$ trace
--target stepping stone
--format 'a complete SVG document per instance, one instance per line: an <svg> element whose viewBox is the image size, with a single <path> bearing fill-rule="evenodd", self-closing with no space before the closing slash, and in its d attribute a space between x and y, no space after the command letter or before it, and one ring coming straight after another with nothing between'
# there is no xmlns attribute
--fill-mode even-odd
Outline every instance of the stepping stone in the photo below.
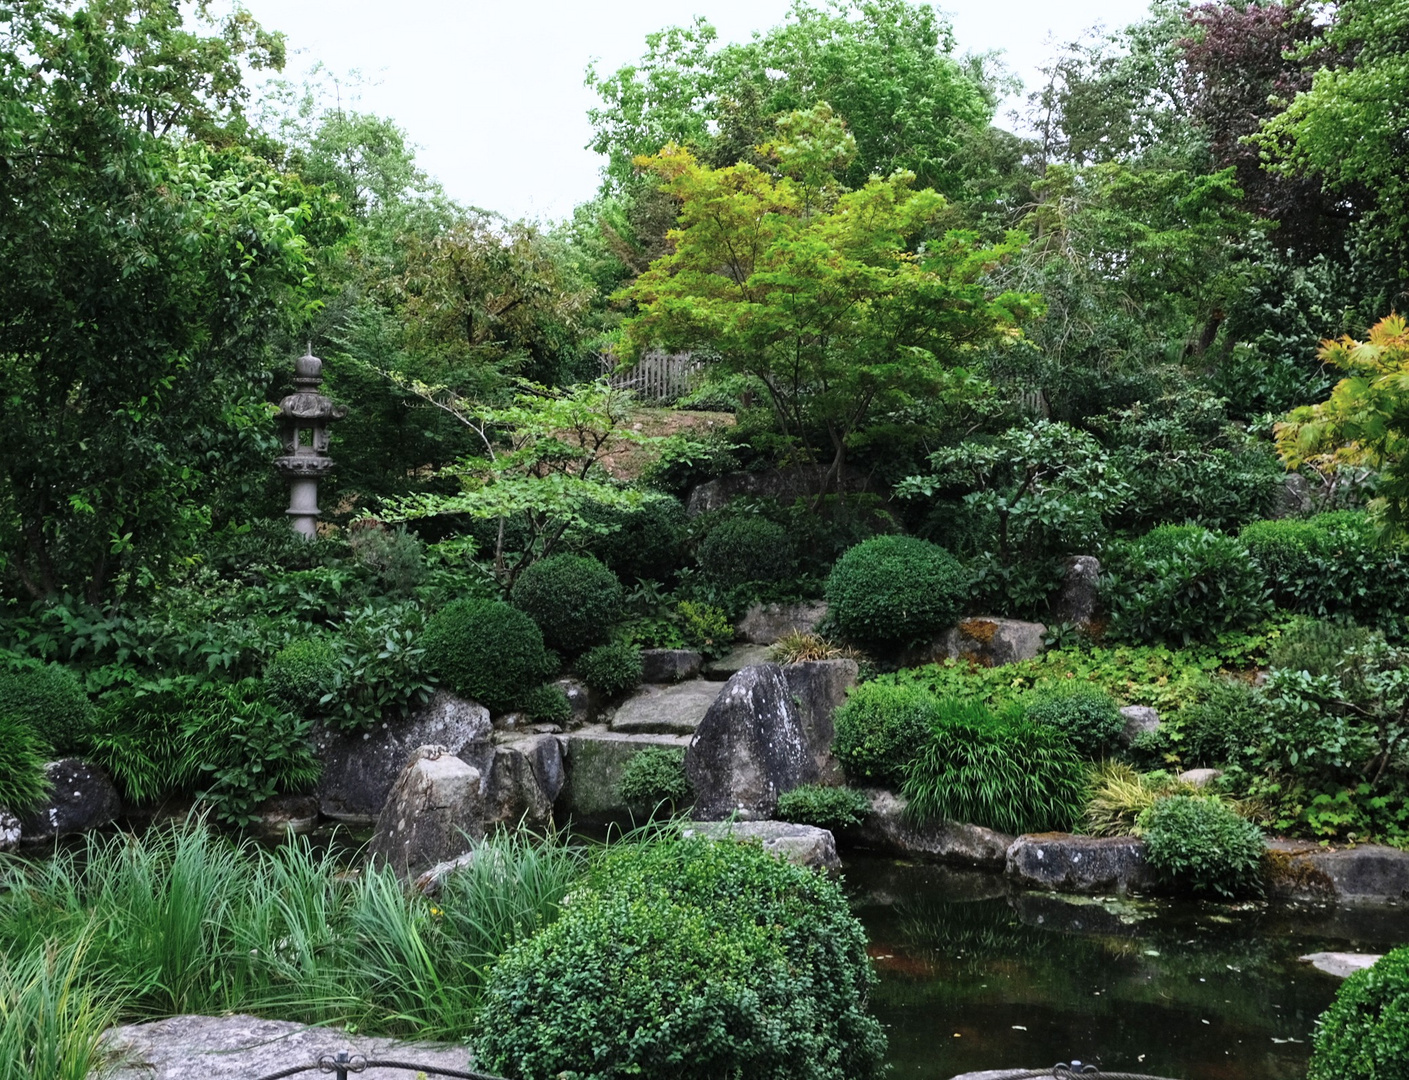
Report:
<svg viewBox="0 0 1409 1080"><path fill-rule="evenodd" d="M722 683L695 679L668 686L648 685L619 707L609 726L612 732L628 734L663 734L692 735L721 690Z"/></svg>
<svg viewBox="0 0 1409 1080"><path fill-rule="evenodd" d="M1347 978L1356 972L1370 967L1381 958L1380 955L1343 952L1319 952L1299 957L1301 961L1309 963L1318 970L1342 979Z"/></svg>

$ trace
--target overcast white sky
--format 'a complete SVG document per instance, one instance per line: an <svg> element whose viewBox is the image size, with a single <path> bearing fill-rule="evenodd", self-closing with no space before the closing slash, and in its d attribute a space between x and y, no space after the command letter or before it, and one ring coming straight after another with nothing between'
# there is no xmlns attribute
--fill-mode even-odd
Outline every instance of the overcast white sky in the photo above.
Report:
<svg viewBox="0 0 1409 1080"><path fill-rule="evenodd" d="M560 218L596 191L600 159L584 148L591 135L585 112L597 99L583 84L584 70L593 59L608 71L640 57L646 33L703 15L717 26L722 41L741 40L782 20L791 0L396 0L243 0L262 25L287 33L292 54L286 74L297 79L317 61L340 73L356 69L377 84L362 89L359 108L394 118L418 146L418 161L457 200L515 217ZM1097 21L1116 29L1143 16L1147 0L942 0L936 5L951 16L961 51L1004 50L1009 66L1031 85L1049 52L1046 39L1069 40Z"/></svg>

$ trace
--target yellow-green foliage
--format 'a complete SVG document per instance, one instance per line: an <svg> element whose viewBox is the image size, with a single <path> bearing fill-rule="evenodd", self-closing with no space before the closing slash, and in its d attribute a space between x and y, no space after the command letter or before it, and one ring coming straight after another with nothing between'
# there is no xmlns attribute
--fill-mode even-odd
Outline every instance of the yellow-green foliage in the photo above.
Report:
<svg viewBox="0 0 1409 1080"><path fill-rule="evenodd" d="M1176 794L1194 794L1198 789L1165 774L1142 774L1124 763L1107 761L1093 767L1091 775L1092 794L1086 809L1086 825L1089 833L1098 836L1130 835L1141 812L1149 808L1160 798Z"/></svg>

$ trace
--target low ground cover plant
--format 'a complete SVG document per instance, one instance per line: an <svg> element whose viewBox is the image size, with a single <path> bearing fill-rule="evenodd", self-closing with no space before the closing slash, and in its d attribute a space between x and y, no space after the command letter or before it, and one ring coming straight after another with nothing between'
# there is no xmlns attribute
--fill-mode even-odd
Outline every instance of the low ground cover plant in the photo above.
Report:
<svg viewBox="0 0 1409 1080"><path fill-rule="evenodd" d="M870 800L864 793L851 788L809 784L795 788L779 796L777 814L780 819L835 831L859 825L870 810Z"/></svg>
<svg viewBox="0 0 1409 1080"><path fill-rule="evenodd" d="M608 854L554 924L508 951L491 972L476 1041L478 1060L488 1069L529 1080L549 1080L564 1073L594 1079L671 1075L696 1080L734 1074L770 1080L852 1080L880 1075L885 1037L865 1008L875 978L866 955L864 935L835 882L775 858L756 845L678 838L642 845L626 844Z"/></svg>

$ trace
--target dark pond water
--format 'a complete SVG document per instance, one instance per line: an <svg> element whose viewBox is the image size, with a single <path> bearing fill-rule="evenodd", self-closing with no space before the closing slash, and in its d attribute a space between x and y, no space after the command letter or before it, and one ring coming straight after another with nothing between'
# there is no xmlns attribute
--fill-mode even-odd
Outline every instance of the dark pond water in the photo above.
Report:
<svg viewBox="0 0 1409 1080"><path fill-rule="evenodd" d="M999 876L857 857L846 860L847 889L868 930L880 980L873 1009L888 1029L892 1075L899 1080L942 1080L970 1070L1046 1066L1077 1058L1109 1070L1143 1072L1186 1080L1287 1080L1304 1077L1314 1023L1341 983L1296 959L1315 951L1380 952L1409 940L1409 909L1350 912L1327 907L1292 908L1072 898L1010 889Z"/></svg>

